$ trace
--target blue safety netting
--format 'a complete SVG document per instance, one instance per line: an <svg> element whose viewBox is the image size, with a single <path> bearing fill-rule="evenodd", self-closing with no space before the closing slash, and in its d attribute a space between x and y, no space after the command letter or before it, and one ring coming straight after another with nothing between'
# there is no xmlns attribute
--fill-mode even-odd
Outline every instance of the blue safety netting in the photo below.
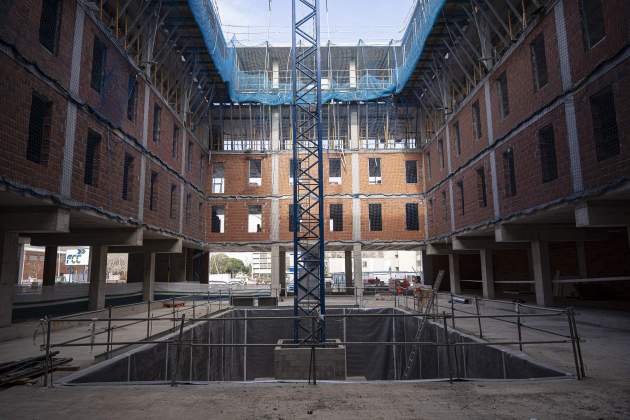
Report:
<svg viewBox="0 0 630 420"><path fill-rule="evenodd" d="M337 78L331 77L323 81L322 102L339 101L369 101L389 96L401 92L410 78L421 56L425 43L446 0L418 0L400 44L392 47L393 59L377 68L357 69L352 78L344 77ZM270 105L291 104L291 85L289 77L279 77L267 69L267 63L259 63L261 69L251 70L252 63L249 63L250 70L244 70L238 54L237 40L233 39L228 42L224 37L218 13L213 0L188 0L191 11L201 31L204 41L215 67L228 88L231 102L246 103L252 102Z"/></svg>

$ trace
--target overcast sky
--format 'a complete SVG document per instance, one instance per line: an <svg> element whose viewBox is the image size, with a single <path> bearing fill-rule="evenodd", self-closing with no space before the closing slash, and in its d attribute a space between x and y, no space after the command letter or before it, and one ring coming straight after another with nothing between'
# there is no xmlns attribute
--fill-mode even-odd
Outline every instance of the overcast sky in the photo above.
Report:
<svg viewBox="0 0 630 420"><path fill-rule="evenodd" d="M416 0L321 0L321 36L323 45L330 38L333 43L342 44L356 44L360 38L369 43L386 43L392 39L399 40L402 36L409 15ZM271 10L269 10L269 0L214 0L217 4L227 41L235 34L238 40L249 45L260 44L267 40L274 45L291 45L291 0L271 0Z"/></svg>

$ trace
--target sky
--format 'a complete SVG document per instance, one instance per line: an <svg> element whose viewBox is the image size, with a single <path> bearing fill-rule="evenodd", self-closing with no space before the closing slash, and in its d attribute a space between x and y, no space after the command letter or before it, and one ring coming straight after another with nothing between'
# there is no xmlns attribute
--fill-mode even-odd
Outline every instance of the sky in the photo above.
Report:
<svg viewBox="0 0 630 420"><path fill-rule="evenodd" d="M320 0L321 18L321 44L325 44L329 39L336 44L355 45L360 38L367 43L377 43L386 44L392 39L401 40L409 16L416 0ZM219 11L226 39L230 40L235 33L238 40L248 45L258 45L268 40L273 45L291 45L291 0L214 0Z"/></svg>

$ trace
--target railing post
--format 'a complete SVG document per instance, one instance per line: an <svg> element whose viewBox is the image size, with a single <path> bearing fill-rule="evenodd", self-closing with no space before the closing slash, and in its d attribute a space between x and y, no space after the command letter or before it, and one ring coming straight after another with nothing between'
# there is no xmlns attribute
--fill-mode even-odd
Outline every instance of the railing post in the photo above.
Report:
<svg viewBox="0 0 630 420"><path fill-rule="evenodd" d="M176 380L177 382L177 376L179 368L179 363L180 359L182 342L183 334L183 330L185 319L185 313L182 315L178 339L175 364L173 373L171 381L171 386L175 387L177 385Z"/></svg>
<svg viewBox="0 0 630 420"><path fill-rule="evenodd" d="M151 300L148 300L147 303L147 322L146 335L146 339L148 340L150 336L150 334L151 326L150 328L151 322Z"/></svg>
<svg viewBox="0 0 630 420"><path fill-rule="evenodd" d="M585 376L585 370L582 356L581 349L580 339L577 328L577 325L573 308L570 308L571 314L572 324L573 322L574 333L576 340L576 346L580 369L582 377L583 379Z"/></svg>
<svg viewBox="0 0 630 420"><path fill-rule="evenodd" d="M50 382L50 386L52 387L52 364L50 358L51 326L51 322L47 315L45 316L46 324L47 325L46 330L45 354L45 367L44 386L48 386L49 370L51 374Z"/></svg>
<svg viewBox="0 0 630 420"><path fill-rule="evenodd" d="M454 307L454 299L453 294L454 293L450 292L451 314L452 320L452 327L454 330L455 326Z"/></svg>
<svg viewBox="0 0 630 420"><path fill-rule="evenodd" d="M477 319L478 323L479 335L480 338L483 338L482 327L480 315L478 299L475 295L474 299L476 311Z"/></svg>
<svg viewBox="0 0 630 420"><path fill-rule="evenodd" d="M176 325L175 316L176 316L175 309L175 299L173 296L172 300L171 305L172 303L172 313L173 325L173 329L174 329Z"/></svg>
<svg viewBox="0 0 630 420"><path fill-rule="evenodd" d="M518 338L519 344L519 348L521 352L523 351L522 336L521 322L520 311L520 303L516 302L517 322Z"/></svg>
<svg viewBox="0 0 630 420"><path fill-rule="evenodd" d="M193 320L196 319L196 294L193 294L193 308L192 306L193 312Z"/></svg>
<svg viewBox="0 0 630 420"><path fill-rule="evenodd" d="M109 359L110 355L111 347L111 339L112 331L111 327L112 311L112 307L108 305L108 315L107 334L107 338L106 355L106 359Z"/></svg>
<svg viewBox="0 0 630 420"><path fill-rule="evenodd" d="M453 379L452 371L451 366L450 342L448 335L446 313L444 310L443 315L443 319L444 337L446 346L447 360L447 367L449 375L449 382L452 383Z"/></svg>
<svg viewBox="0 0 630 420"><path fill-rule="evenodd" d="M572 313L571 308L567 308L567 319L569 327L569 331L572 345L572 348L575 366L577 379L580 380L583 378L583 370L580 365L580 361L578 357L578 353L576 341L576 332L574 328L574 324L572 318Z"/></svg>

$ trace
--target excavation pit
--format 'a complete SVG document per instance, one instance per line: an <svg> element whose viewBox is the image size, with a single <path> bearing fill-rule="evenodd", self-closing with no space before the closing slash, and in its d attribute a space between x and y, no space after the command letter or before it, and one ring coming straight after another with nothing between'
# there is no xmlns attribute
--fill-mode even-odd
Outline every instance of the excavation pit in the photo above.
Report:
<svg viewBox="0 0 630 420"><path fill-rule="evenodd" d="M426 320L419 339L415 338L422 319L400 309L384 308L361 309L353 308L329 308L326 317L326 337L335 344L321 351L330 351L328 356L316 354L317 380L339 380L360 378L369 381L477 379L571 378L570 374L544 365L515 350L497 347L451 329L445 335L442 323ZM258 381L263 380L296 381L308 379L308 367L310 347L299 348L283 347L287 337L293 337L292 309L231 309L185 327L179 344L179 333L175 332L162 338L164 342L145 344L64 378L61 383L70 385L116 383L202 383L222 381ZM416 340L422 344L403 344Z"/></svg>

